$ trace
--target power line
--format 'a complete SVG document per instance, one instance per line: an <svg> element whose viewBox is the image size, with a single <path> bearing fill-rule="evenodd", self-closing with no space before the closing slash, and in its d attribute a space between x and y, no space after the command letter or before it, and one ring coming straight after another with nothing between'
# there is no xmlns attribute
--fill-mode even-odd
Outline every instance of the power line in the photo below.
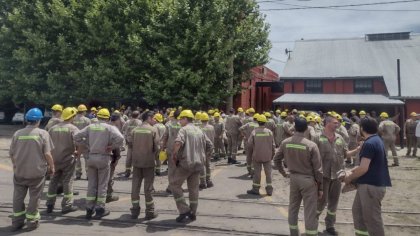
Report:
<svg viewBox="0 0 420 236"><path fill-rule="evenodd" d="M309 6L297 5L293 4L281 3L277 1L269 0L265 0L267 1L261 1L257 3L271 2L275 2L277 4L289 6L293 6L295 7L287 8L278 8L264 9L260 9L260 11L279 11L292 10L313 9L319 9L340 10L361 11L399 11L403 12L410 11L420 11L420 10L414 9L389 9L391 10L383 9L371 9L373 10L365 9L339 9L337 8L352 7L366 6L383 5L395 4L404 3L415 2L419 2L420 0L407 0L397 1L379 2L369 3L351 4L341 5L319 6Z"/></svg>

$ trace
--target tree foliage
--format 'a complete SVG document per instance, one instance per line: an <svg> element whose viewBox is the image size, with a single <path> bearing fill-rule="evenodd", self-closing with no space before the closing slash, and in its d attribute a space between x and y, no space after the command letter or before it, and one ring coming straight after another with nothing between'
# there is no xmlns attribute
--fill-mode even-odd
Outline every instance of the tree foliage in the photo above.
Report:
<svg viewBox="0 0 420 236"><path fill-rule="evenodd" d="M196 108L204 105L220 105L228 95L236 93L240 90L240 82L251 67L267 63L270 46L268 39L268 26L259 12L256 2L252 0L231 1L219 0L130 0L31 0L25 1L1 0L0 6L0 100L11 99L16 103L32 101L45 104L56 103L73 103L100 100L104 102L114 102L119 100L136 102L143 99L150 105L168 104L173 105L182 105ZM228 68L233 58L235 88L231 92L226 89L226 84L230 76Z"/></svg>

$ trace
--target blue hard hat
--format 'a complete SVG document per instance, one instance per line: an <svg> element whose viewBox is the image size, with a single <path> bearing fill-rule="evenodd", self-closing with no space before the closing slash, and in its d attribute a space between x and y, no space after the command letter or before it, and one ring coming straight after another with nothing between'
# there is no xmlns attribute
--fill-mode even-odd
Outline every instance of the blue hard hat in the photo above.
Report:
<svg viewBox="0 0 420 236"><path fill-rule="evenodd" d="M38 121L42 119L43 117L41 110L37 108L33 108L31 109L26 113L25 118L28 121Z"/></svg>

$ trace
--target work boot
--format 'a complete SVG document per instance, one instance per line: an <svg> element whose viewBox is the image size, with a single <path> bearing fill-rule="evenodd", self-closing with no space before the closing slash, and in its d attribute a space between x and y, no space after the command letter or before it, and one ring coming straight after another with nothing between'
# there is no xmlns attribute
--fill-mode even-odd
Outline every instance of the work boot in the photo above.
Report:
<svg viewBox="0 0 420 236"><path fill-rule="evenodd" d="M88 220L90 220L92 217L94 210L92 209L86 209L86 214L85 218Z"/></svg>
<svg viewBox="0 0 420 236"><path fill-rule="evenodd" d="M256 195L260 195L259 190L257 189L253 189L255 188L252 189L247 191L247 194Z"/></svg>
<svg viewBox="0 0 420 236"><path fill-rule="evenodd" d="M272 196L273 192L273 188L271 187L267 187L265 188L268 196Z"/></svg>
<svg viewBox="0 0 420 236"><path fill-rule="evenodd" d="M331 228L327 228L325 231L330 235L338 235L337 232L334 227L330 227Z"/></svg>
<svg viewBox="0 0 420 236"><path fill-rule="evenodd" d="M94 219L101 219L101 218L109 215L110 213L110 211L106 209L102 208L99 208L95 210L96 212L95 217L94 215Z"/></svg>
<svg viewBox="0 0 420 236"><path fill-rule="evenodd" d="M33 221L28 221L27 223L27 227L28 231L31 231L37 229L39 226L39 221L37 220Z"/></svg>
<svg viewBox="0 0 420 236"><path fill-rule="evenodd" d="M130 208L131 214L131 219L138 219L138 218L140 214L140 209L142 208L138 207L132 207L134 208Z"/></svg>
<svg viewBox="0 0 420 236"><path fill-rule="evenodd" d="M126 169L124 176L125 178L129 178L131 174L131 169Z"/></svg>
<svg viewBox="0 0 420 236"><path fill-rule="evenodd" d="M75 196L79 195L79 191L73 191L73 195Z"/></svg>
<svg viewBox="0 0 420 236"><path fill-rule="evenodd" d="M193 221L197 218L195 216L190 213L192 212L189 212L181 214L176 218L176 222L181 223L185 222L188 217L191 221Z"/></svg>
<svg viewBox="0 0 420 236"><path fill-rule="evenodd" d="M54 206L55 205L47 205L47 211L45 211L49 214L53 212Z"/></svg>
<svg viewBox="0 0 420 236"><path fill-rule="evenodd" d="M62 214L66 214L68 213L77 211L79 209L75 206L67 206L69 207L64 207L62 210Z"/></svg>
<svg viewBox="0 0 420 236"><path fill-rule="evenodd" d="M212 181L211 180L207 180L207 188L215 187L214 186L214 185Z"/></svg>
<svg viewBox="0 0 420 236"><path fill-rule="evenodd" d="M199 190L202 190L207 188L206 184L203 183L199 185Z"/></svg>
<svg viewBox="0 0 420 236"><path fill-rule="evenodd" d="M145 220L151 220L157 217L159 215L157 213L153 212L146 212Z"/></svg>
<svg viewBox="0 0 420 236"><path fill-rule="evenodd" d="M108 203L116 201L120 200L119 199L119 197L114 195L112 196L107 196L106 199L106 203Z"/></svg>
<svg viewBox="0 0 420 236"><path fill-rule="evenodd" d="M242 164L240 162L234 159L231 159L231 164Z"/></svg>
<svg viewBox="0 0 420 236"><path fill-rule="evenodd" d="M166 189L166 193L171 194L172 194L172 192L169 188L168 186Z"/></svg>
<svg viewBox="0 0 420 236"><path fill-rule="evenodd" d="M233 159L230 157L228 157L228 159L227 164L231 164Z"/></svg>
<svg viewBox="0 0 420 236"><path fill-rule="evenodd" d="M399 159L396 157L393 158L394 164L393 162L392 166L399 166Z"/></svg>
<svg viewBox="0 0 420 236"><path fill-rule="evenodd" d="M191 221L195 221L196 219L196 215L192 213L189 215L189 217Z"/></svg>
<svg viewBox="0 0 420 236"><path fill-rule="evenodd" d="M405 156L408 157L410 156L410 152L407 152Z"/></svg>

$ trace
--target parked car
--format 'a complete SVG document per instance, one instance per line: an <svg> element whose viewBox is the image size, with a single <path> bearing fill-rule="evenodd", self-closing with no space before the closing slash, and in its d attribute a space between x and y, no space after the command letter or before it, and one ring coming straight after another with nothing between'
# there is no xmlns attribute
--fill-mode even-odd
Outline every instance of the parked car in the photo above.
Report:
<svg viewBox="0 0 420 236"><path fill-rule="evenodd" d="M12 119L12 123L15 124L23 124L24 122L24 113L20 112L16 112L18 113L15 113Z"/></svg>

